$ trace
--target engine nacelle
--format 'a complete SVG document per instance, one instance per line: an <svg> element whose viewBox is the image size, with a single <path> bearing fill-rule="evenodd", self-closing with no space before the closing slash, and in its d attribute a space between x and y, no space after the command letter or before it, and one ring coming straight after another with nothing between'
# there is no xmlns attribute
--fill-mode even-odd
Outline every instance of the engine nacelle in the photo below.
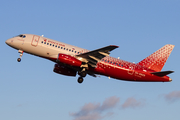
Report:
<svg viewBox="0 0 180 120"><path fill-rule="evenodd" d="M52 70L56 73L69 76L76 76L77 71L74 70L62 65L56 64L54 66L54 70Z"/></svg>
<svg viewBox="0 0 180 120"><path fill-rule="evenodd" d="M74 57L70 56L71 55L61 54L61 52L58 56L57 60L62 63L63 63L73 66L80 67L82 63L82 62Z"/></svg>

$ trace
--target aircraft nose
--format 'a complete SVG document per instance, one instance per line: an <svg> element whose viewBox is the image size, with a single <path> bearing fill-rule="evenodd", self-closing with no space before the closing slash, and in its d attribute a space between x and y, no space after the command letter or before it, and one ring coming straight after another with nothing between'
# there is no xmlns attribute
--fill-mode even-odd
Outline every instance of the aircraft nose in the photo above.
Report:
<svg viewBox="0 0 180 120"><path fill-rule="evenodd" d="M11 43L11 40L9 39L4 42L8 45Z"/></svg>

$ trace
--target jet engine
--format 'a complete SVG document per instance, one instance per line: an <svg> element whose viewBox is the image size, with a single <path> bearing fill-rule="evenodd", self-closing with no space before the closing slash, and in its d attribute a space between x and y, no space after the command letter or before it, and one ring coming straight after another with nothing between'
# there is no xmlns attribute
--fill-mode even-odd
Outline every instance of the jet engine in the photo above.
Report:
<svg viewBox="0 0 180 120"><path fill-rule="evenodd" d="M77 67L80 67L82 63L82 62L74 57L70 56L71 55L61 54L61 52L58 56L57 61L62 63L66 63L65 64Z"/></svg>
<svg viewBox="0 0 180 120"><path fill-rule="evenodd" d="M54 70L52 70L56 73L68 76L76 76L77 71L74 70L62 65L56 64L54 66Z"/></svg>

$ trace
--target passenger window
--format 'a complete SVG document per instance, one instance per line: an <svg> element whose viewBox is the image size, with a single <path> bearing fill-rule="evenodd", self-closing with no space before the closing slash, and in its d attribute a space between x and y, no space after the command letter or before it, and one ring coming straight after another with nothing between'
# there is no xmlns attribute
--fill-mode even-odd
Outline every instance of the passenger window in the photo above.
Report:
<svg viewBox="0 0 180 120"><path fill-rule="evenodd" d="M46 42L43 43L46 44Z"/></svg>
<svg viewBox="0 0 180 120"><path fill-rule="evenodd" d="M65 47L64 50L66 49Z"/></svg>
<svg viewBox="0 0 180 120"><path fill-rule="evenodd" d="M54 47L54 43L52 46Z"/></svg>
<svg viewBox="0 0 180 120"><path fill-rule="evenodd" d="M44 41L40 42L43 43L43 42Z"/></svg>
<svg viewBox="0 0 180 120"><path fill-rule="evenodd" d="M66 50L68 51L68 47Z"/></svg>
<svg viewBox="0 0 180 120"><path fill-rule="evenodd" d="M71 49L68 50L71 51Z"/></svg>
<svg viewBox="0 0 180 120"><path fill-rule="evenodd" d="M52 45L51 43L50 46Z"/></svg>
<svg viewBox="0 0 180 120"><path fill-rule="evenodd" d="M46 44L49 45L49 43Z"/></svg>
<svg viewBox="0 0 180 120"><path fill-rule="evenodd" d="M60 48L63 49L63 47Z"/></svg>
<svg viewBox="0 0 180 120"><path fill-rule="evenodd" d="M78 53L79 55L79 52Z"/></svg>
<svg viewBox="0 0 180 120"><path fill-rule="evenodd" d="M76 51L75 52L76 54Z"/></svg>
<svg viewBox="0 0 180 120"><path fill-rule="evenodd" d="M73 53L73 50L72 51Z"/></svg>
<svg viewBox="0 0 180 120"><path fill-rule="evenodd" d="M105 62L107 61L106 59Z"/></svg>
<svg viewBox="0 0 180 120"><path fill-rule="evenodd" d="M60 48L60 46L57 47Z"/></svg>
<svg viewBox="0 0 180 120"><path fill-rule="evenodd" d="M57 47L57 46L58 45L54 46Z"/></svg>

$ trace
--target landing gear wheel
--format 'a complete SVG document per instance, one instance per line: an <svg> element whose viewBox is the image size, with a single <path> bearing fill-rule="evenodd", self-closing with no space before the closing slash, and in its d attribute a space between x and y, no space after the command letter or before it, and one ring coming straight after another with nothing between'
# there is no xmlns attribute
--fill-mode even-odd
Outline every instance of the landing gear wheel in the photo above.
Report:
<svg viewBox="0 0 180 120"><path fill-rule="evenodd" d="M79 77L78 79L78 83L82 83L83 81L83 77Z"/></svg>
<svg viewBox="0 0 180 120"><path fill-rule="evenodd" d="M17 61L20 62L21 60L21 58L18 58Z"/></svg>

